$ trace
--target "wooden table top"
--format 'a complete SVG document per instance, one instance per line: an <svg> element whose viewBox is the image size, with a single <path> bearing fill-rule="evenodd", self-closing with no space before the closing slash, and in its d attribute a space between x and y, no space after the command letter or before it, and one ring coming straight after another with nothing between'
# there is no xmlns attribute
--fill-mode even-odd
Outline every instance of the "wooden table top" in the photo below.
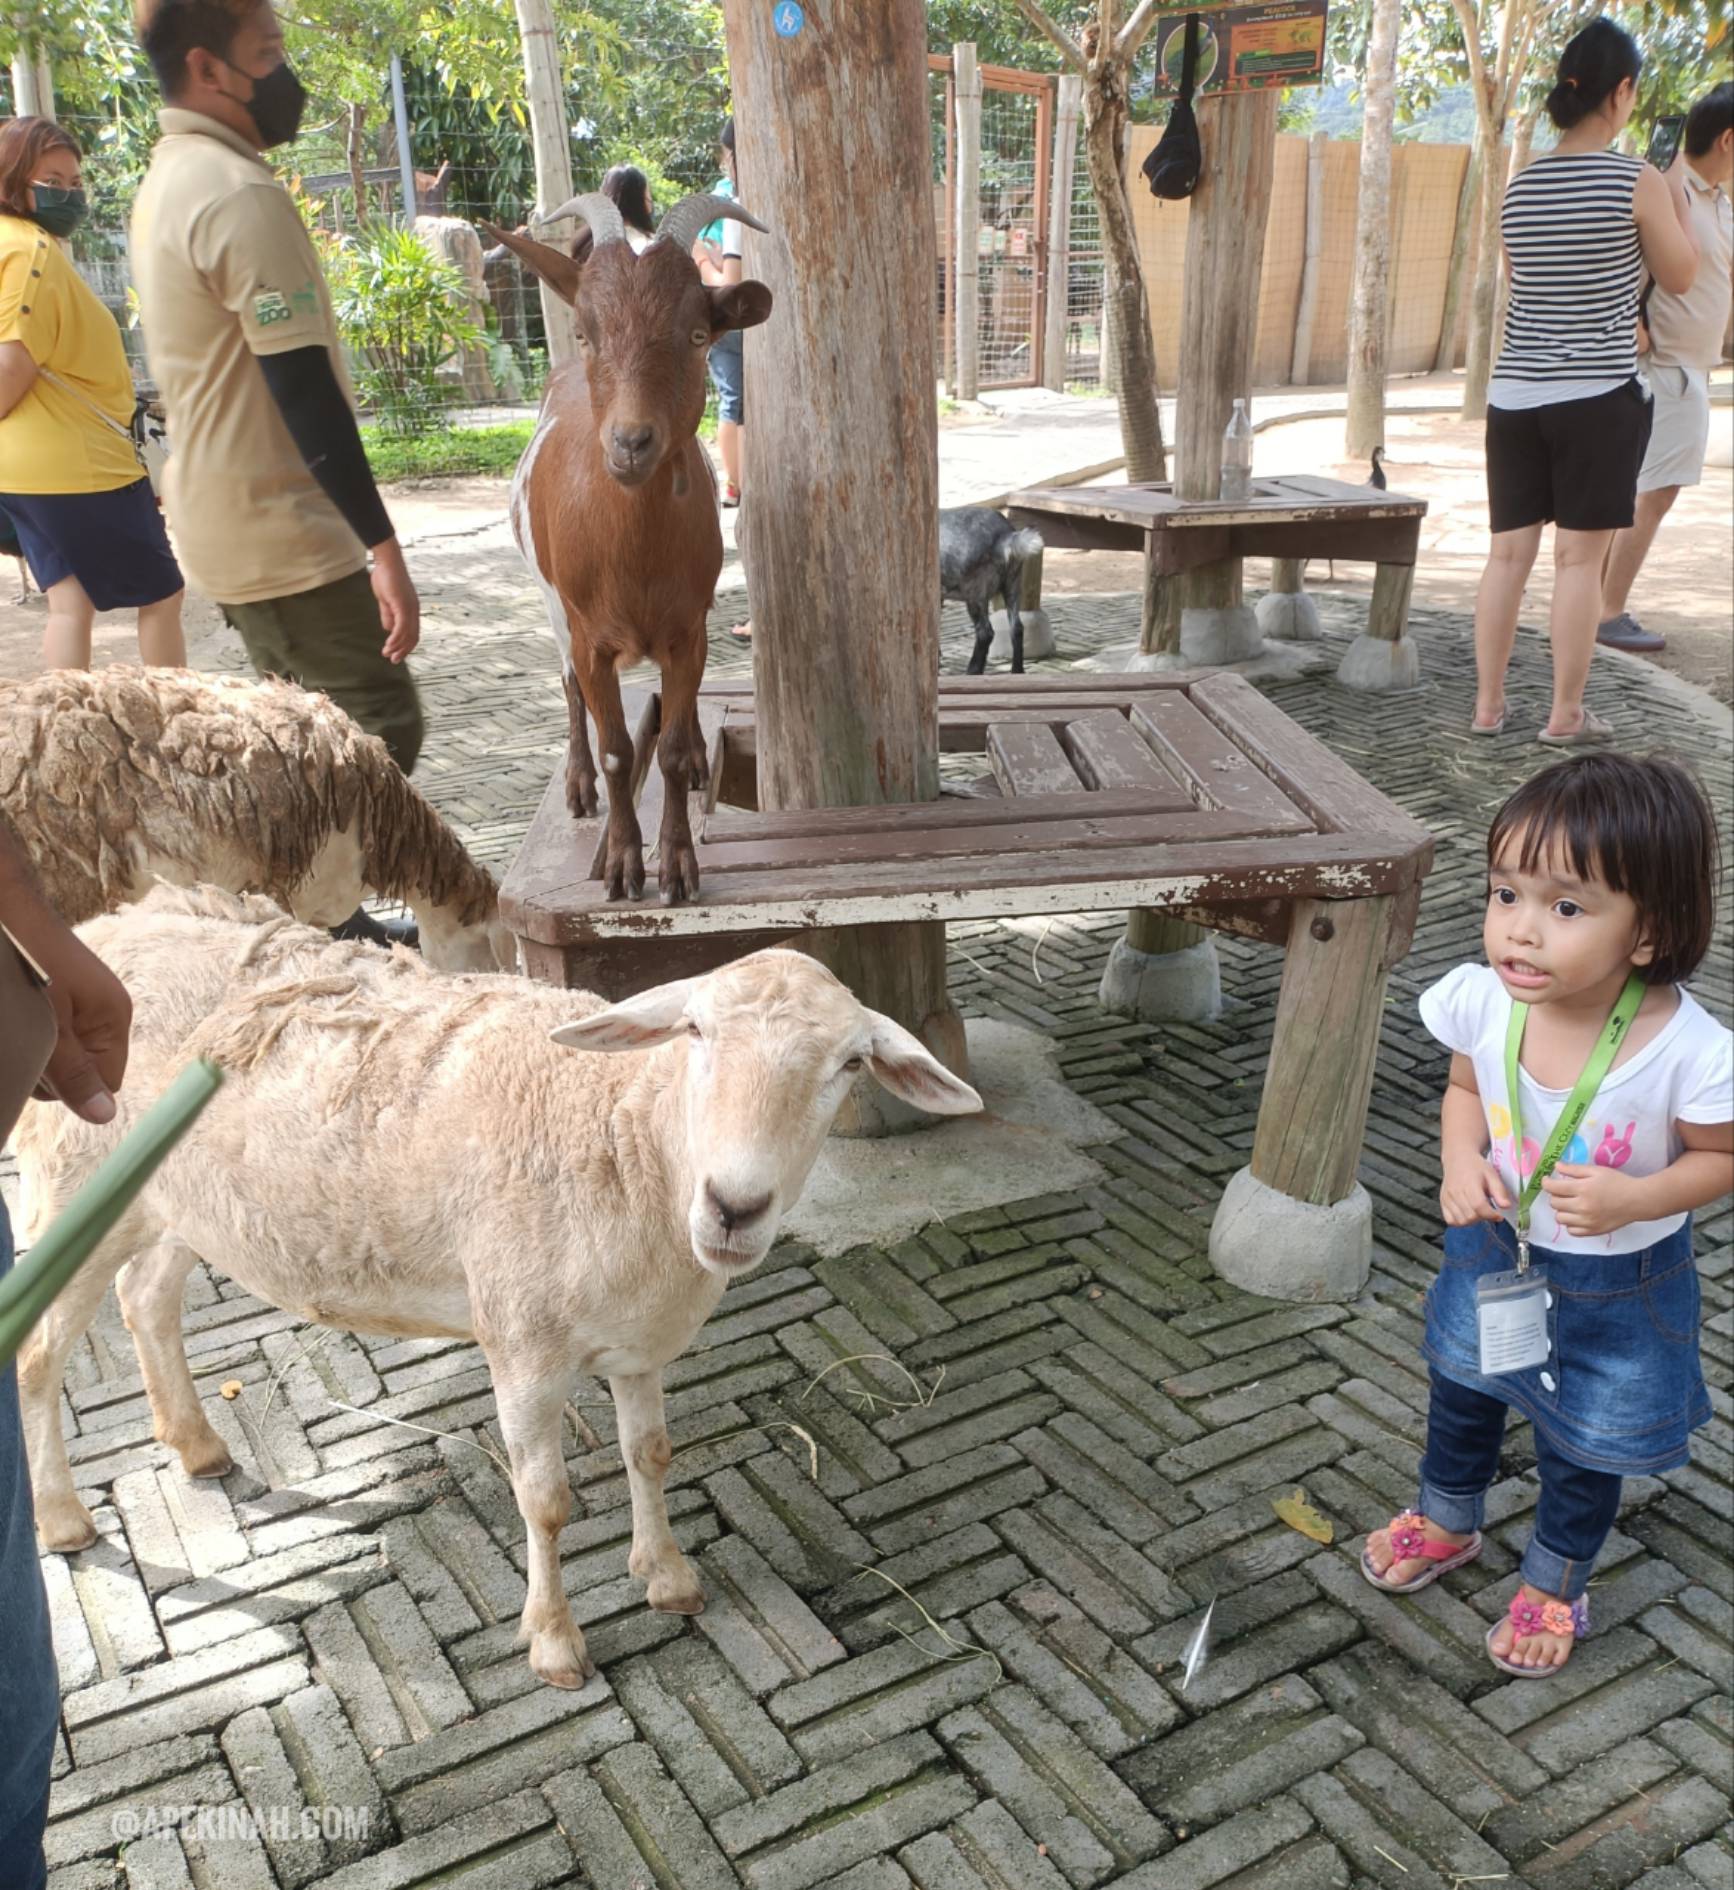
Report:
<svg viewBox="0 0 1734 1890"><path fill-rule="evenodd" d="M1426 874L1433 845L1426 831L1235 674L1158 673L940 679L940 745L950 754L980 754L983 770L968 790L913 807L860 807L760 813L694 798L690 809L703 890L697 902L665 909L655 900L653 847L663 783L650 757L657 702L643 695L631 707L643 784L638 805L647 851L647 899L607 903L598 876L606 817L574 821L565 808L559 768L501 890L501 911L516 934L546 945L918 919L950 920L1151 906L1177 910L1230 904L1252 914L1243 930L1280 937L1278 903L1300 897L1352 899L1405 890ZM750 682L709 683L700 699L715 788L726 770L737 780L757 750Z"/></svg>
<svg viewBox="0 0 1734 1890"><path fill-rule="evenodd" d="M1018 490L1007 502L1007 508L1085 518L1107 519L1159 531L1244 524L1310 523L1328 520L1420 519L1427 512L1426 500L1318 476L1254 477L1251 496L1246 502L1178 500L1170 483L1106 486L1039 486Z"/></svg>

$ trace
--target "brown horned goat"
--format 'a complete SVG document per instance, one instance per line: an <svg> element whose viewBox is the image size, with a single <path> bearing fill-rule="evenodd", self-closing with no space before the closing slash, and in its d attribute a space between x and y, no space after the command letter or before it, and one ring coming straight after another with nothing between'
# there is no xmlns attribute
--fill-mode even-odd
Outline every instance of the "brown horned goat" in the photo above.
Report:
<svg viewBox="0 0 1734 1890"><path fill-rule="evenodd" d="M451 973L512 968L516 952L498 913L495 881L393 763L384 747L327 698L280 681L256 682L183 670L114 665L92 672L66 669L0 685L0 805L41 876L48 897L69 923L79 923L144 897L157 879L265 894L307 923L333 925L351 914L365 891L404 900L416 913L428 962Z"/></svg>
<svg viewBox="0 0 1734 1890"><path fill-rule="evenodd" d="M609 899L640 897L644 882L642 839L632 799L633 751L617 677L618 668L649 660L662 672L662 715L657 757L666 786L658 848L660 895L665 905L688 900L698 891L698 871L687 811L687 793L709 778L696 707L706 656L705 621L724 557L714 474L696 433L704 408L708 350L718 335L765 321L772 294L759 282L707 289L689 252L700 230L719 215L763 227L732 200L704 195L685 198L665 215L653 243L635 255L618 208L600 194L583 195L542 221L582 215L594 241L583 262L526 237L489 229L573 309L580 357L551 376L536 429L515 476L510 512L517 544L543 595L562 658L569 719L566 801L574 816L595 814L599 797L584 712L594 721L609 789L603 876Z"/></svg>

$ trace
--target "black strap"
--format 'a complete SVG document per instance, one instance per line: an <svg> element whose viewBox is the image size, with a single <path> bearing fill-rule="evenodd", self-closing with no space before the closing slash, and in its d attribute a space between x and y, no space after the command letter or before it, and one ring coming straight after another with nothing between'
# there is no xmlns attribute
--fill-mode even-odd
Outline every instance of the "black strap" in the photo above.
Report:
<svg viewBox="0 0 1734 1890"><path fill-rule="evenodd" d="M1191 13L1186 18L1182 73L1178 95L1180 101L1188 103L1193 99L1201 20L1199 14Z"/></svg>

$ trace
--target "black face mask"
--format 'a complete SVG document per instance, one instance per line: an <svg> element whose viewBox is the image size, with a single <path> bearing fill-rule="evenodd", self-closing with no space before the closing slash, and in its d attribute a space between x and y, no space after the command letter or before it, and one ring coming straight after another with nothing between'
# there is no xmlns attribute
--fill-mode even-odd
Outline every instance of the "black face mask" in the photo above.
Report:
<svg viewBox="0 0 1734 1890"><path fill-rule="evenodd" d="M261 77L252 78L253 90L251 100L240 101L251 116L265 149L292 142L299 130L306 102L305 88L291 65L285 60Z"/></svg>
<svg viewBox="0 0 1734 1890"><path fill-rule="evenodd" d="M59 238L69 238L86 217L88 208L85 192L82 188L68 188L45 183L35 183L32 187L34 199L33 219L46 231Z"/></svg>

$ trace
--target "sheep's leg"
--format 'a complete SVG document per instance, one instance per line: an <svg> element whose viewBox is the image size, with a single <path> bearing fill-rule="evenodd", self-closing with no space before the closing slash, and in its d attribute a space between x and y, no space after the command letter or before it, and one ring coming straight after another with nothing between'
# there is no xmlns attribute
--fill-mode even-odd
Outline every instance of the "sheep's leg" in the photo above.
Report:
<svg viewBox="0 0 1734 1890"><path fill-rule="evenodd" d="M561 1369L515 1383L507 1374L512 1367L489 1349L500 1426L510 1457L514 1495L527 1529L528 1591L519 1631L520 1640L529 1642L529 1666L544 1682L561 1688L580 1689L596 1670L573 1618L562 1582L558 1538L574 1507L561 1446L561 1422L573 1375Z"/></svg>
<svg viewBox="0 0 1734 1890"><path fill-rule="evenodd" d="M687 804L688 793L709 776L697 714L697 696L704 666L705 646L701 625L695 633L691 654L669 663L663 673L662 730L658 746L658 762L666 784L658 846L660 899L664 905L680 904L698 895L699 875Z"/></svg>
<svg viewBox="0 0 1734 1890"><path fill-rule="evenodd" d="M984 674L993 638L991 618L985 602L968 598L966 605L976 632L976 643L967 666L967 673L977 675Z"/></svg>
<svg viewBox="0 0 1734 1890"><path fill-rule="evenodd" d="M588 738L588 713L575 673L570 667L563 670L563 684L568 710L569 734L565 782L566 803L573 818L593 817L598 811L597 776Z"/></svg>
<svg viewBox="0 0 1734 1890"><path fill-rule="evenodd" d="M675 1543L667 1513L663 1483L673 1455L665 1424L661 1375L659 1371L610 1378L630 1492L634 1523L628 1572L648 1583L647 1602L652 1609L688 1614L703 1612L704 1594L699 1579Z"/></svg>
<svg viewBox="0 0 1734 1890"><path fill-rule="evenodd" d="M1010 637L1011 655L1011 673L1024 674L1023 633L1019 599L1022 583L1022 563L1020 559L1012 567L1007 576L1003 596Z"/></svg>
<svg viewBox="0 0 1734 1890"><path fill-rule="evenodd" d="M641 833L632 796L633 750L613 658L587 651L582 655L577 677L584 701L596 725L603 769L608 779L607 823L602 876L608 901L641 898L644 882Z"/></svg>
<svg viewBox="0 0 1734 1890"><path fill-rule="evenodd" d="M179 1237L170 1232L127 1265L116 1286L125 1323L133 1335L152 1412L154 1436L177 1452L187 1475L197 1478L221 1477L234 1467L229 1448L205 1416L185 1355L182 1333L182 1307L185 1279L200 1257Z"/></svg>
<svg viewBox="0 0 1734 1890"><path fill-rule="evenodd" d="M104 1236L88 1260L61 1291L24 1344L17 1358L17 1384L39 1536L46 1550L67 1553L90 1547L98 1538L90 1512L77 1496L60 1419L59 1402L67 1357L87 1329L112 1280L129 1258L158 1231L147 1213L136 1205ZM45 1190L40 1213L32 1213L33 1231L49 1224L61 1202L59 1191Z"/></svg>

